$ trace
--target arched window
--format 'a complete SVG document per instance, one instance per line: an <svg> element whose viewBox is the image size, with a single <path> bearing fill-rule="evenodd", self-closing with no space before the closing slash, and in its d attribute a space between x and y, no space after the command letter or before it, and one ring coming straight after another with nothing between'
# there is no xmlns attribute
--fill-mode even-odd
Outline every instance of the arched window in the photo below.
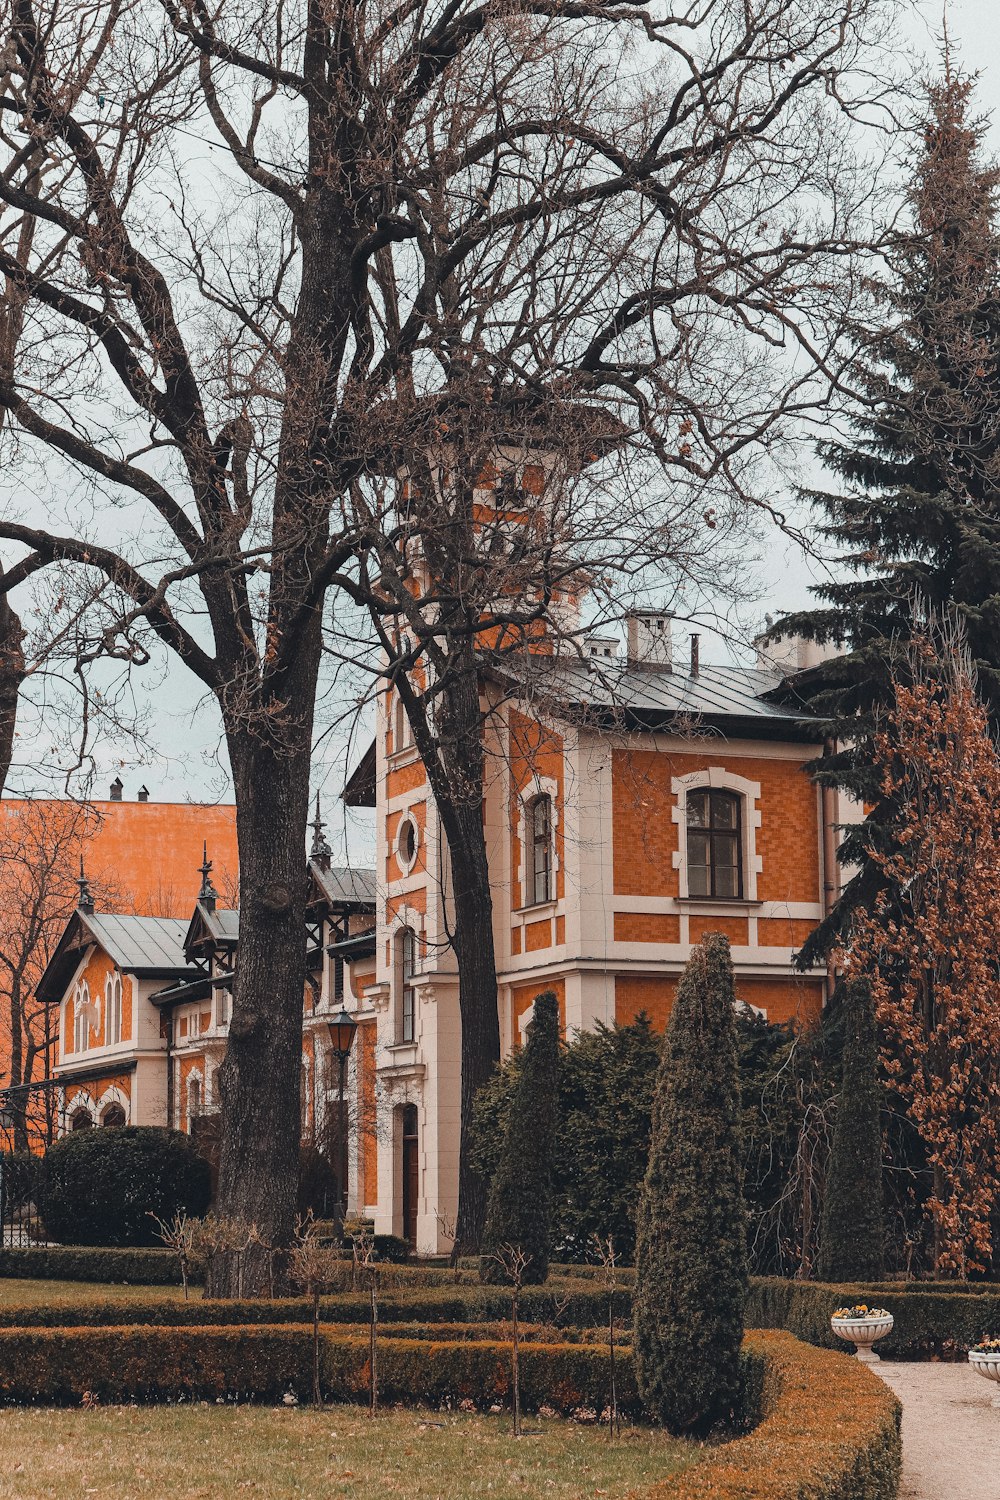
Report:
<svg viewBox="0 0 1000 1500"><path fill-rule="evenodd" d="M529 808L528 828L530 849L529 904L539 904L552 900L552 798L545 793L533 798Z"/></svg>
<svg viewBox="0 0 1000 1500"><path fill-rule="evenodd" d="M193 1076L188 1079L187 1090L187 1107L189 1132L195 1120L202 1114L202 1095L200 1078Z"/></svg>
<svg viewBox="0 0 1000 1500"><path fill-rule="evenodd" d="M114 1045L122 1040L122 983L120 974L116 971L108 977L106 984L106 1012L105 1041L106 1045Z"/></svg>
<svg viewBox="0 0 1000 1500"><path fill-rule="evenodd" d="M73 1014L73 1052L80 1053L87 1049L89 1041L90 1019L89 1014L90 998L88 986L84 981L77 985L74 995Z"/></svg>
<svg viewBox="0 0 1000 1500"><path fill-rule="evenodd" d="M742 796L730 791L705 788L688 791L686 801L688 895L725 899L741 898L743 894L743 861Z"/></svg>
<svg viewBox="0 0 1000 1500"><path fill-rule="evenodd" d="M124 1128L127 1122L125 1111L120 1103L112 1102L104 1110L101 1117L101 1125L105 1128Z"/></svg>
<svg viewBox="0 0 1000 1500"><path fill-rule="evenodd" d="M402 700L397 691L394 698L393 737L393 753L397 753L409 747L412 741L409 720Z"/></svg>
<svg viewBox="0 0 1000 1500"><path fill-rule="evenodd" d="M74 1132L92 1128L94 1123L90 1113L85 1107L80 1106L71 1113L70 1120L70 1130Z"/></svg>
<svg viewBox="0 0 1000 1500"><path fill-rule="evenodd" d="M415 1037L415 1021L416 1003L415 980L417 961L417 936L411 927L403 928L398 938L398 981L399 985L398 1040L402 1042L412 1042Z"/></svg>

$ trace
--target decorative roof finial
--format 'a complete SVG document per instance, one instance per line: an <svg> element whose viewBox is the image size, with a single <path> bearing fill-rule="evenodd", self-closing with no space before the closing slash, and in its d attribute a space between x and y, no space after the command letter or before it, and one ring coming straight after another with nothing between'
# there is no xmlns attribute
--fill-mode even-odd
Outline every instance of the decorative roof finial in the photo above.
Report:
<svg viewBox="0 0 1000 1500"><path fill-rule="evenodd" d="M311 825L313 832L313 838L310 853L310 858L317 861L323 869L329 869L332 851L324 832L325 825L321 817L319 791L317 791L315 817Z"/></svg>
<svg viewBox="0 0 1000 1500"><path fill-rule="evenodd" d="M79 892L77 906L80 911L86 914L94 914L94 901L85 872L83 856L81 852L80 861L80 874L77 883Z"/></svg>
<svg viewBox="0 0 1000 1500"><path fill-rule="evenodd" d="M203 864L199 867L202 878L201 885L198 896L198 900L207 906L209 910L214 911L219 894L211 881L212 863L207 856L207 841L203 842Z"/></svg>

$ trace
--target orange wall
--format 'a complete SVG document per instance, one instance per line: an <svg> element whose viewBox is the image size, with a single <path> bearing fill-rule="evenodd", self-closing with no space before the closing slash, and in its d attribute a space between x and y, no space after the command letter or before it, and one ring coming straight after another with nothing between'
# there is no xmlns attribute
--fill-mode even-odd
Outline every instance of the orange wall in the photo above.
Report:
<svg viewBox="0 0 1000 1500"><path fill-rule="evenodd" d="M533 981L525 984L513 986L511 992L512 1036L515 1047L519 1045L521 1037L519 1024L522 1017L533 1005L537 996L547 991L555 993L558 999L561 1031L565 1033L566 1018L565 1011L565 979L559 976Z"/></svg>
<svg viewBox="0 0 1000 1500"><path fill-rule="evenodd" d="M736 755L720 744L703 753L672 753L633 749L617 751L612 756L614 890L620 895L677 896L679 872L672 867L680 828L671 815L677 800L671 789L672 780L722 763L727 770L761 785L757 806L762 822L756 833L756 850L763 867L757 883L757 897L763 901L818 901L820 845L816 788L797 762ZM747 942L734 930L730 935L734 942Z"/></svg>
<svg viewBox="0 0 1000 1500"><path fill-rule="evenodd" d="M99 801L87 804L66 854L75 876L81 852L98 907L132 914L189 917L199 888L203 842L207 842L215 884L227 906L236 892L238 865L235 806L227 804L148 803ZM0 838L13 835L19 819L31 815L33 802L13 798L0 800ZM77 803L45 801L45 815L62 805L68 818L77 817Z"/></svg>
<svg viewBox="0 0 1000 1500"><path fill-rule="evenodd" d="M766 1012L770 1023L793 1022L799 1026L810 1025L818 1021L821 1013L823 989L821 981L792 978L784 979L748 978L737 975L735 985L737 998ZM658 1032L665 1028L677 989L678 978L665 976L617 976L615 984L615 1013L618 1024L631 1024L644 1010Z"/></svg>

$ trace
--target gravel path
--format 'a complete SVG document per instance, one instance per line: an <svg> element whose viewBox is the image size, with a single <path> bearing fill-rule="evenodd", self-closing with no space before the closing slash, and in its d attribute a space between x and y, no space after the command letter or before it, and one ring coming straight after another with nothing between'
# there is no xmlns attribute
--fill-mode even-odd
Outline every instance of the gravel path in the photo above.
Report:
<svg viewBox="0 0 1000 1500"><path fill-rule="evenodd" d="M899 1500L1000 1500L1000 1411L991 1404L1000 1387L981 1378L965 1364L937 1363L895 1363L883 1361L874 1368L894 1390L903 1404L903 1478Z"/></svg>

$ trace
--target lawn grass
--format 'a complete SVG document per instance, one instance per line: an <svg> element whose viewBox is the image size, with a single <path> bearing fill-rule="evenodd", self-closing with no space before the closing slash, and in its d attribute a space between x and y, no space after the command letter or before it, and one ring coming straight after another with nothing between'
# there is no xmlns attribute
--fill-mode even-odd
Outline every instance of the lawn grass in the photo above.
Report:
<svg viewBox="0 0 1000 1500"><path fill-rule="evenodd" d="M513 1440L510 1415L494 1417L397 1410L381 1413L375 1420L351 1407L332 1407L325 1410L194 1405L152 1408L112 1407L83 1410L20 1409L4 1411L0 1423L0 1492L5 1500L76 1500L91 1494L106 1500L143 1500L166 1495L172 1500L225 1500L245 1494L273 1500L361 1500L386 1493L435 1500L510 1500L526 1496L571 1500L592 1496L623 1497L696 1461L703 1450L648 1429L628 1428L612 1443L605 1429L531 1417L524 1424L529 1435Z"/></svg>
<svg viewBox="0 0 1000 1500"><path fill-rule="evenodd" d="M183 1289L178 1285L139 1285L34 1279L0 1278L0 1307L77 1306L95 1302L159 1302L183 1299ZM190 1295L194 1298L201 1298L201 1288L192 1288Z"/></svg>

